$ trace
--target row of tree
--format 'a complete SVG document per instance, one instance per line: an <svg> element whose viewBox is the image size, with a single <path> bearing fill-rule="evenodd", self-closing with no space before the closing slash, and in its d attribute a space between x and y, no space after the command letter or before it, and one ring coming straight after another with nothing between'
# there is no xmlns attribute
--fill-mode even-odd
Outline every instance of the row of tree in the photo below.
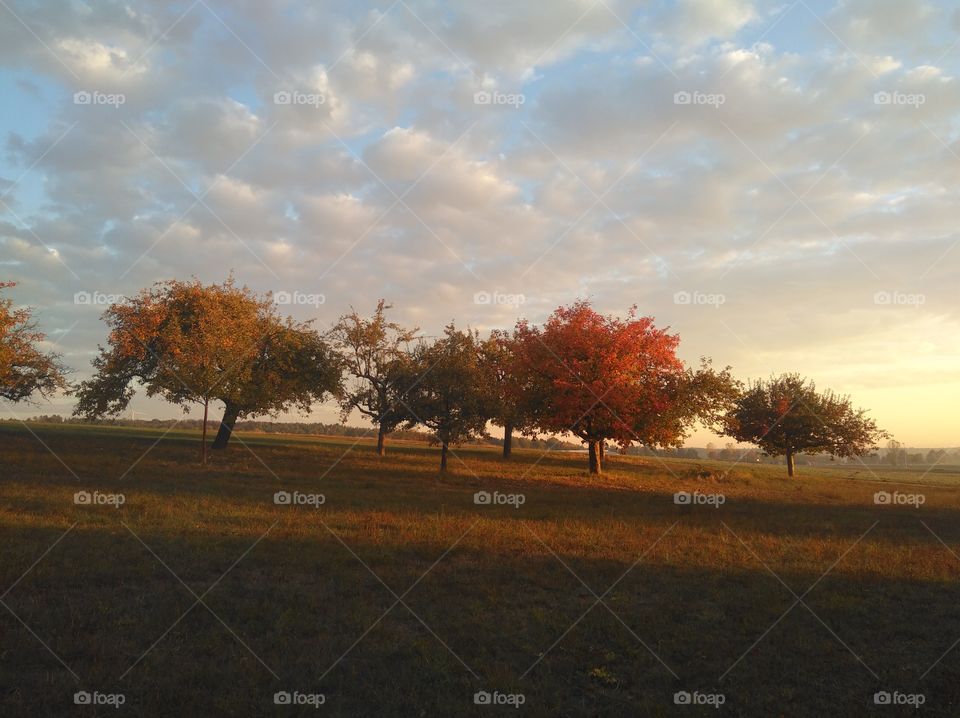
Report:
<svg viewBox="0 0 960 718"><path fill-rule="evenodd" d="M706 357L693 369L676 356L679 338L630 308L625 318L601 315L584 300L557 309L541 327L520 319L511 331L494 330L487 338L449 323L440 337L428 338L387 318L390 306L381 300L370 318L351 311L325 332L280 315L270 295L261 296L228 280L222 284L176 281L161 282L107 309L103 316L110 332L93 363L95 375L77 387L76 415L92 419L122 413L138 386L186 409L197 404L203 409L202 460L207 458L206 421L212 402L223 404L223 414L213 448L226 449L238 419L310 408L332 397L339 403L343 419L357 411L376 427L378 453L385 454L387 436L399 428L425 427L441 448L440 469L446 472L450 446L485 436L490 422L503 428L503 458L510 459L514 432L527 436L572 434L587 445L590 473L601 474L607 446L679 447L697 423L737 440L755 444L768 454L785 456L791 477L798 452L851 456L867 453L885 434L845 397L817 391L813 383L791 374L744 385L733 377L729 367L717 371ZM34 349L38 336L26 315L11 315L24 328L20 341L37 354L20 368L0 353L0 378L12 388L2 394L14 400L66 388L59 359Z"/></svg>
<svg viewBox="0 0 960 718"><path fill-rule="evenodd" d="M908 464L924 464L935 465L941 462L948 455L945 449L929 449L925 455L921 452L910 453L897 440L890 440L887 444L887 451L883 459L884 463L887 463L893 466L904 466Z"/></svg>

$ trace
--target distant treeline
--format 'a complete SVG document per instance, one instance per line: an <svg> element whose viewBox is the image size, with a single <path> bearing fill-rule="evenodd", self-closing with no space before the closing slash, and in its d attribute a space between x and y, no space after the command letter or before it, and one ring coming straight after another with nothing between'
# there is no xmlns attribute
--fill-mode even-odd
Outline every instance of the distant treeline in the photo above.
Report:
<svg viewBox="0 0 960 718"><path fill-rule="evenodd" d="M366 437L375 439L377 435L376 427L358 427L335 423L256 421L237 421L236 430L248 432L274 433L361 438ZM152 428L177 428L200 430L202 426L202 419L144 419L107 418L95 420L57 415L39 415L24 420L33 423L73 424L80 425L101 425ZM514 447L544 450L579 450L582 445L551 438L547 439L533 439L522 437L513 437ZM398 429L390 434L391 439L429 443L432 435L427 432ZM496 437L485 437L481 442L492 445L499 445L502 440ZM216 430L220 421L208 421L208 428ZM6 421L20 421L14 418Z"/></svg>

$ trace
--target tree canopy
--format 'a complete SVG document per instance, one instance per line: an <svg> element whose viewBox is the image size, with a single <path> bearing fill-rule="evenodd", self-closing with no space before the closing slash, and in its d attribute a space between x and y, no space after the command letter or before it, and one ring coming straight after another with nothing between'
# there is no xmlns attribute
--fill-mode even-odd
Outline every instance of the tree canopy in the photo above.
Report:
<svg viewBox="0 0 960 718"><path fill-rule="evenodd" d="M0 298L0 398L13 402L29 401L34 394L47 397L59 390L67 390L66 370L58 354L45 351L39 346L46 338L45 334L39 331L29 308L15 309L12 300L8 298ZM0 282L0 290L16 286L14 282Z"/></svg>
<svg viewBox="0 0 960 718"><path fill-rule="evenodd" d="M473 332L458 330L451 324L445 328L444 335L432 342L421 343L414 351L404 394L404 403L409 413L408 425L422 424L433 432L434 441L441 445L441 472L446 472L449 445L484 436L487 422L495 409L495 400L485 383L478 336Z"/></svg>
<svg viewBox="0 0 960 718"><path fill-rule="evenodd" d="M614 442L625 448L634 442L653 447L679 445L697 419L714 421L737 391L728 369L717 374L706 362L697 373L686 368L676 355L679 337L655 326L651 317L638 317L633 307L625 319L598 314L587 301L580 301L557 309L540 329L522 321L517 324L520 364L527 381L525 403L533 415L533 423L544 432L574 434L588 445L590 472L601 473L602 442Z"/></svg>
<svg viewBox="0 0 960 718"><path fill-rule="evenodd" d="M409 417L400 397L407 374L408 351L418 329L409 329L387 319L385 312L392 308L381 298L372 317L367 320L355 311L341 317L329 333L333 346L339 354L348 377L340 398L342 420L346 420L350 413L355 410L370 420L378 429L377 453L385 456L385 437Z"/></svg>
<svg viewBox="0 0 960 718"><path fill-rule="evenodd" d="M491 422L503 428L504 436L502 447L502 457L509 460L512 452L513 436L514 431L528 431L532 428L530 408L525 403L527 376L518 357L519 343L517 335L501 330L493 330L480 346L482 366L488 388L492 394L494 410L491 416Z"/></svg>
<svg viewBox="0 0 960 718"><path fill-rule="evenodd" d="M724 420L723 433L737 440L754 444L771 456L785 456L789 476L795 475L795 456L799 453L828 453L838 457L859 456L873 450L879 440L888 437L863 410L853 408L849 398L829 391L818 392L814 383L796 374L785 374L755 382L744 391Z"/></svg>
<svg viewBox="0 0 960 718"><path fill-rule="evenodd" d="M204 411L202 454L206 451L205 430L209 402L219 399L226 406L219 444L225 445L234 421L240 416L275 413L292 405L304 409L339 387L339 363L316 332L304 325L279 318L270 297L260 297L229 279L221 284L204 285L197 281L164 281L140 292L135 298L110 306L103 316L110 328L107 344L93 361L96 375L79 386L76 414L91 417L121 413L135 394L134 381L144 386L148 396L157 395L188 410L190 404L202 404Z"/></svg>

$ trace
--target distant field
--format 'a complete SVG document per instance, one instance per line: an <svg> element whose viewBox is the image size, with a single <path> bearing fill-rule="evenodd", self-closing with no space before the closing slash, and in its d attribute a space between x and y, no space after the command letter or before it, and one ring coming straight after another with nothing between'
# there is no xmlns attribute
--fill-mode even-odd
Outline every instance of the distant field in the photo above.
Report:
<svg viewBox="0 0 960 718"><path fill-rule="evenodd" d="M894 700L922 693L924 715L960 716L960 472L853 467L801 468L799 479L787 479L782 466L612 456L600 478L588 476L583 456L520 450L507 465L493 448L457 448L450 476L438 478L438 451L418 444L392 444L385 460L376 456L366 440L247 433L204 469L197 464L197 432L101 427L0 424L0 716L74 714L421 716L907 715L913 708L874 705L874 693L886 690ZM75 691L123 694L124 707L76 708ZM522 709L474 705L477 691L522 696ZM324 495L320 508L274 504L278 491ZM325 697L321 707L273 704L277 691ZM474 504L477 491L522 496L522 506ZM123 495L123 506L74 504L74 494ZM674 704L677 692L722 703L722 709ZM676 505L677 491L697 492L696 505ZM875 505L878 490L891 497L891 504Z"/></svg>
<svg viewBox="0 0 960 718"><path fill-rule="evenodd" d="M900 467L851 463L832 466L798 466L797 471L800 481L812 478L884 482L906 484L950 486L960 488L960 466L940 464L932 466ZM753 463L739 463L731 470L736 471L743 469L759 469L757 476L777 477L785 473L785 466ZM729 471L733 462L691 460L685 462L707 466L715 471L722 472ZM681 460L670 460L673 464Z"/></svg>

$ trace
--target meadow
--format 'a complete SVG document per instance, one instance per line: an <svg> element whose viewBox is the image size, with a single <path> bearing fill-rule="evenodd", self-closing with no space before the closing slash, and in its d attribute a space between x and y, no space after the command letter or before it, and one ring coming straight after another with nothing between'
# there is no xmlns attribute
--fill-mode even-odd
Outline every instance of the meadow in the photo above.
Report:
<svg viewBox="0 0 960 718"><path fill-rule="evenodd" d="M602 476L590 476L583 455L519 450L507 464L493 447L457 447L447 476L438 475L438 450L417 443L391 444L382 459L367 441L238 433L232 446L200 467L196 432L4 423L0 427L0 715L320 715L347 716L903 715L917 712L945 717L960 714L960 474L953 470L895 472L873 467L801 468L799 478L788 480L782 467L610 455ZM75 706L78 690L101 701L122 694L122 705ZM687 491L691 502L676 504L675 493ZM877 694L889 696L891 705L875 705Z"/></svg>

